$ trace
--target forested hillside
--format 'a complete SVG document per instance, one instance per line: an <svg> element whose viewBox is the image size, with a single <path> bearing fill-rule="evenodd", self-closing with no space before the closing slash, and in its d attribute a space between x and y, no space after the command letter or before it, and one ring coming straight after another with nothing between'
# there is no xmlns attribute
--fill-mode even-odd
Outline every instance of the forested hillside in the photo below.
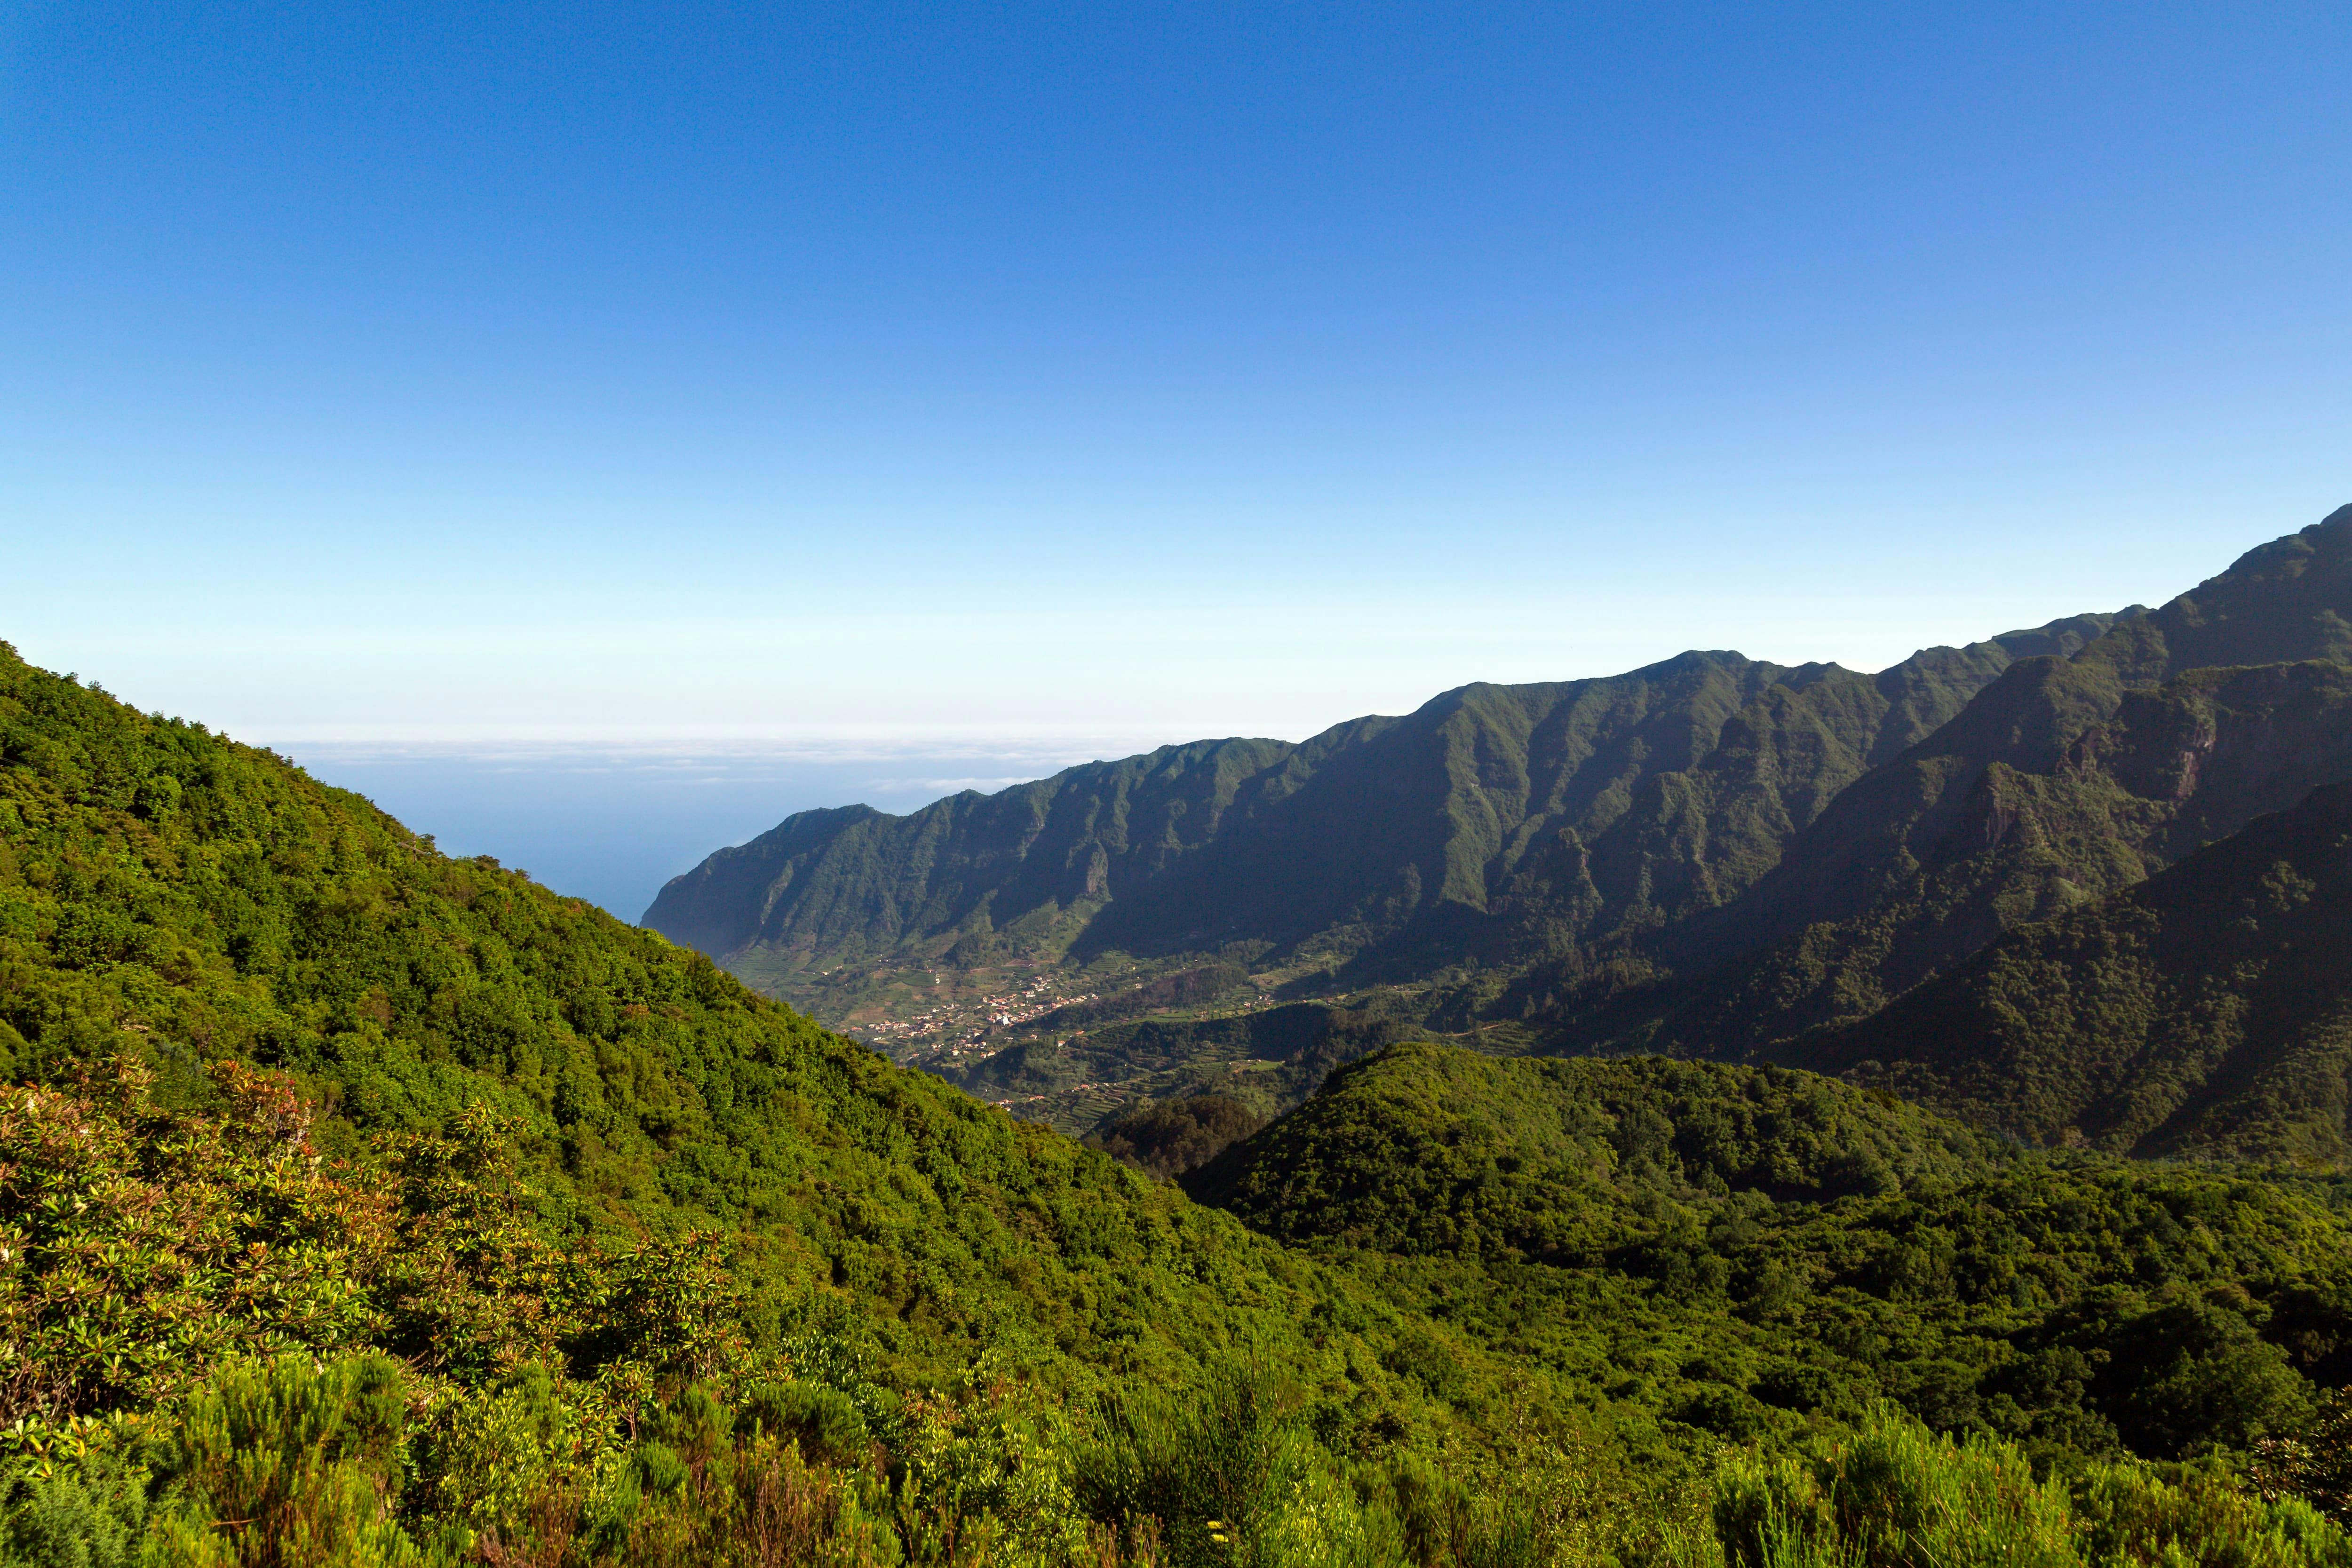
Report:
<svg viewBox="0 0 2352 1568"><path fill-rule="evenodd" d="M1960 648L1932 648L1872 678L1830 666L1779 668L1729 654L1690 654L1629 675L1541 687L1465 687L1400 720L1356 720L1296 746L1270 741L1210 741L1073 770L997 795L958 795L902 819L862 808L805 813L665 886L646 922L718 958L739 975L912 1059L958 1068L972 1047L1080 1026L1061 1005L1111 1000L1205 966L1241 976L1214 1004L1227 1012L1272 989L1286 996L1347 996L1373 982L1451 987L1456 1010L1491 994L1490 976L1639 935L1737 896L1853 778L1940 726L2016 658L2072 651L2110 626L2110 616L2086 616Z"/></svg>
<svg viewBox="0 0 2352 1568"><path fill-rule="evenodd" d="M1990 769L2074 784L2085 774L2155 804L2138 809L2165 832L2152 850L2173 855L2227 833L2256 812L2287 805L2300 787L2341 775L2343 737L2335 672L2352 653L2342 632L2352 607L2352 507L2317 525L2251 552L2221 575L2153 612L2121 624L2067 660L2026 660L1990 686L1938 732L1857 782L1739 906L1681 932L1667 950L1694 952L1709 944L1742 946L1855 915L1894 892L1922 861L1972 846L1946 844ZM2126 811L2092 832L2097 839L2147 832ZM2232 678L2223 669L2300 666ZM2204 795L2198 809L2182 809L2190 794ZM2159 699L2131 700L2148 689L2161 689Z"/></svg>
<svg viewBox="0 0 2352 1568"><path fill-rule="evenodd" d="M280 1071L329 1113L310 1134L329 1154L356 1155L371 1135L436 1132L470 1105L502 1117L551 1226L626 1247L721 1223L760 1237L735 1267L772 1327L788 1301L837 1301L898 1354L952 1360L975 1335L1111 1366L1176 1363L1247 1330L1223 1315L1284 1286L1250 1272L1268 1261L1241 1233L1130 1180L1118 1167L887 1061L749 993L705 959L482 861L450 861L359 798L321 787L283 762L178 722L152 720L9 658L0 668L6 727L0 842L0 1042L17 1078L54 1080L130 1050L149 1061L166 1103L210 1104L208 1064L229 1058Z"/></svg>
<svg viewBox="0 0 2352 1568"><path fill-rule="evenodd" d="M1736 901L1660 932L1633 963L1594 967L1576 956L1522 976L1496 1010L1539 1018L1550 1049L1630 1048L1735 1057L1761 1050L1784 1055L1804 1029L1864 1018L1909 988L1951 968L2005 931L2126 886L2319 785L2352 777L2352 679L2341 630L2352 610L2352 509L2250 553L2221 576L2092 642L2072 658L2018 662L1938 732L1860 779L1791 844L1780 864Z"/></svg>
<svg viewBox="0 0 2352 1568"><path fill-rule="evenodd" d="M1786 1058L1827 1070L1856 1072L2040 1143L2083 1142L2147 1155L2258 1156L2337 1166L2352 1146L2352 784L2316 789L2292 809L2265 817L2126 891L2010 933L1948 975L1855 1026L1799 1037L1783 1048Z"/></svg>
<svg viewBox="0 0 2352 1568"><path fill-rule="evenodd" d="M1401 1321L1355 1286L1097 1154L890 1063L749 993L708 961L484 861L451 860L363 802L190 723L148 717L0 651L0 1046L21 1090L0 1115L0 1415L20 1455L89 1450L99 1468L34 1500L93 1529L137 1526L152 1477L156 1504L241 1482L150 1447L148 1418L231 1403L405 1402L417 1479L383 1520L355 1503L313 1528L469 1552L495 1528L556 1552L578 1531L626 1556L646 1531L736 1530L742 1499L681 1489L663 1466L726 1459L837 1522L861 1518L925 1561L924 1531L1052 1532L1113 1550L1136 1500L1076 1500L1067 1445L1028 1399L1115 1401L1124 1388L1210 1392L1237 1356L1299 1397L1285 1413L1340 1445L1479 1441L1480 1423L1384 1369ZM762 1407L769 1437L815 1422L804 1456L848 1465L829 1479L785 1478L745 1424ZM1199 1532L1223 1505L1209 1495L1155 1508L1156 1529ZM236 1357L325 1357L329 1386L293 1363L236 1384ZM862 1479L868 1441L897 1455L896 1491ZM345 1477L383 1476L381 1445ZM209 1536L202 1517L182 1509L171 1528ZM1027 1491L1004 1467L1044 1466Z"/></svg>
<svg viewBox="0 0 2352 1568"><path fill-rule="evenodd" d="M1657 1060L1490 1060L1451 1046L1397 1046L1340 1071L1314 1100L1184 1178L1194 1193L1380 1285L1395 1303L1447 1322L1475 1339L1738 1440L1793 1433L1825 1412L1859 1420L1874 1400L1893 1399L1937 1427L2001 1435L2042 1454L2179 1456L2298 1429L2314 1405L2352 1375L2352 1247L2339 1184L2022 1153L1899 1102L1801 1072Z"/></svg>
<svg viewBox="0 0 2352 1568"><path fill-rule="evenodd" d="M1933 740L1850 791L1746 909L1725 911L1725 924L1748 914L1796 934L1728 963L1581 1003L1573 981L1550 996L1547 976L1522 983L1523 1004L1552 1011L1556 1042L1733 1056L1776 1047L1810 1027L1860 1019L2019 924L2049 918L2124 887L2330 781L2352 778L2352 667L2317 661L2194 671L2156 689L2118 690L2103 667L2083 660L2021 663ZM1693 929L1672 940L1697 953L1705 931ZM1753 932L1725 940L1736 951L1755 942Z"/></svg>

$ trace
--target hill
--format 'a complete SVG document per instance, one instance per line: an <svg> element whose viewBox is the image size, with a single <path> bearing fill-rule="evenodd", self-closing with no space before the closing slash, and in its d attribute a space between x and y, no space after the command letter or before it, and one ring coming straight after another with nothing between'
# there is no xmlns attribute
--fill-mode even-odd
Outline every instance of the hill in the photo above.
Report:
<svg viewBox="0 0 2352 1568"><path fill-rule="evenodd" d="M748 992L709 961L482 860L450 860L359 798L319 785L287 763L183 723L152 718L0 655L0 1048L16 1078L54 1080L132 1047L151 1061L166 1095L206 1102L205 1064L230 1058L284 1072L329 1111L312 1133L329 1153L355 1153L371 1135L436 1131L472 1104L503 1116L551 1224L562 1234L664 1237L719 1223L758 1237L745 1269L770 1318L809 1292L852 1306L893 1351L921 1362L1025 1320L1040 1355L1083 1344L1108 1364L1188 1356L1179 1326L1193 1309L1153 1305L1135 1269L1170 1265L1170 1277L1232 1277L1251 1243L1104 1161L887 1061Z"/></svg>
<svg viewBox="0 0 2352 1568"><path fill-rule="evenodd" d="M1451 1046L1392 1047L1336 1073L1314 1100L1183 1178L1195 1194L1381 1286L1393 1302L1623 1397L1655 1401L1727 1438L1751 1440L1891 1398L1934 1426L1998 1433L2042 1451L2171 1457L2294 1426L2309 1403L2352 1373L2338 1324L2352 1322L2352 1260L2339 1187L2238 1173L2027 1155L1900 1102L1803 1072L1656 1059L1492 1060Z"/></svg>
<svg viewBox="0 0 2352 1568"><path fill-rule="evenodd" d="M1315 1240L1389 1252L1598 1264L1631 1237L1650 1229L1660 1196L1757 1194L1771 1202L1823 1201L1957 1179L1998 1163L1999 1150L1954 1123L1811 1074L1657 1058L1490 1058L1451 1046L1415 1042L1387 1048L1331 1076L1319 1094L1263 1134L1235 1146L1186 1180L1192 1193L1290 1242Z"/></svg>
<svg viewBox="0 0 2352 1568"><path fill-rule="evenodd" d="M84 1533L170 1526L195 1561L247 1501L299 1539L394 1542L475 1562L483 1542L573 1539L597 1561L638 1561L672 1534L732 1562L749 1503L719 1483L785 1487L812 1531L877 1530L924 1562L926 1531L1084 1541L1137 1517L1134 1495L1076 1497L1074 1431L1036 1427L1040 1398L1086 1409L1149 1388L1192 1421L1240 1358L1294 1402L1263 1411L1265 1438L1377 1448L1479 1438L1504 1374L1493 1363L1445 1403L1384 1368L1402 1321L1354 1283L1096 1153L889 1062L746 990L709 961L482 859L453 860L358 797L322 786L283 760L31 668L0 646L0 1067L14 1082L0 1122L0 1545L13 1552L61 1518ZM275 1463L202 1447L214 1399L243 1445L290 1442L287 1466L325 1466L300 1504L237 1491ZM1153 1527L1199 1534L1242 1502L1209 1495L1152 1503ZM300 1436L315 1417L382 1440ZM1045 1468L1017 1497L1003 1479L1021 1465Z"/></svg>

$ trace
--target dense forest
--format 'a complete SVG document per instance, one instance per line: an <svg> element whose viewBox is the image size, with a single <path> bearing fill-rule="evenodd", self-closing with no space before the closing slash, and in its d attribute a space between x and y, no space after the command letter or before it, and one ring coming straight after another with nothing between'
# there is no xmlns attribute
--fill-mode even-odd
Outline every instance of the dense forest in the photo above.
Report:
<svg viewBox="0 0 2352 1568"><path fill-rule="evenodd" d="M2158 1167L2028 1149L1871 1089L1784 1068L1644 1060L1500 1059L1399 1036L1392 1014L1297 1018L1298 1110L1176 1097L1091 1150L818 1027L711 963L483 859L459 860L287 762L0 656L0 1561L31 1563L1724 1564L1945 1562L2352 1563L2346 1532L2352 1253L2335 1178L2252 1167Z"/></svg>

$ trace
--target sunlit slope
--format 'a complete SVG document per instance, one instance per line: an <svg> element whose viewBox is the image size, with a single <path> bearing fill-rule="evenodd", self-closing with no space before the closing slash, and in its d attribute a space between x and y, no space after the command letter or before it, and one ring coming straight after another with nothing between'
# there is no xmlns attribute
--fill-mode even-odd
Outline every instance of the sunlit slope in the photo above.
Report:
<svg viewBox="0 0 2352 1568"><path fill-rule="evenodd" d="M1649 1224L1643 1194L1754 1193L1774 1201L1820 1201L1960 1179L1998 1163L1999 1150L1961 1127L1892 1100L1806 1073L1655 1058L1491 1058L1452 1046L1420 1043L1394 1046L1334 1074L1319 1095L1187 1178L1192 1191L1276 1236L1402 1253L1515 1257L1540 1261L1596 1263Z"/></svg>
<svg viewBox="0 0 2352 1568"><path fill-rule="evenodd" d="M2324 1181L2024 1152L1878 1093L1794 1070L1642 1059L1491 1060L1450 1045L1394 1046L1334 1074L1321 1094L1183 1178L1199 1195L1346 1268L1406 1309L1558 1376L1738 1443L1791 1438L1890 1399L1939 1428L2004 1434L2060 1464L2125 1451L2169 1459L2299 1429L2323 1394L2352 1373L2352 1239ZM1433 1387L1458 1374L1441 1345L1399 1349Z"/></svg>
<svg viewBox="0 0 2352 1568"><path fill-rule="evenodd" d="M203 1065L227 1057L291 1071L331 1113L316 1133L330 1153L357 1150L365 1132L443 1127L465 1105L484 1102L509 1119L553 1234L665 1235L709 1225L735 1238L754 1326L829 1301L849 1309L914 1363L962 1361L982 1342L1059 1365L1185 1367L1195 1353L1251 1342L1347 1385L1351 1333L1309 1338L1297 1326L1346 1297L1329 1277L1110 1161L873 1055L748 992L705 958L480 860L452 860L358 797L322 786L278 756L137 710L0 651L0 1068L15 1079L64 1081L127 1050L154 1062L166 1097L210 1094Z"/></svg>

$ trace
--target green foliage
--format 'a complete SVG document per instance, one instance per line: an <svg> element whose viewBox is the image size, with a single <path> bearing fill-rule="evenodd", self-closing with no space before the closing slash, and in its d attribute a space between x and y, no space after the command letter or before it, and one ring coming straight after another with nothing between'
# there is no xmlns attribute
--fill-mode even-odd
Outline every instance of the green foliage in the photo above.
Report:
<svg viewBox="0 0 2352 1568"><path fill-rule="evenodd" d="M1733 1457L1717 1481L1714 1543L1727 1568L2334 1568L2352 1561L2352 1540L2300 1501L2263 1502L2209 1469L2166 1476L2146 1465L2094 1465L2069 1485L2057 1476L2039 1476L2020 1449L1994 1439L1939 1437L1896 1412L1874 1412L1853 1436L1830 1442L1814 1457Z"/></svg>
<svg viewBox="0 0 2352 1568"><path fill-rule="evenodd" d="M1821 1458L1732 1459L1717 1483L1714 1524L1727 1563L1736 1567L1906 1568L1912 1563L2012 1565L2016 1568L2074 1568L2079 1563L2065 1489L2059 1481L2037 1479L2025 1456L2005 1444L1979 1437L1957 1444L1896 1415L1881 1414Z"/></svg>
<svg viewBox="0 0 2352 1568"><path fill-rule="evenodd" d="M79 1464L41 1466L16 1478L7 1500L3 1560L21 1568L130 1568L139 1561L149 1512L148 1489L152 1478L143 1467L111 1453L88 1454Z"/></svg>
<svg viewBox="0 0 2352 1568"><path fill-rule="evenodd" d="M1156 1555L1177 1565L1456 1563L1467 1568L1606 1560L1591 1551L1591 1521L1558 1508L1545 1483L1556 1479L1559 1450L1548 1448L1522 1455L1514 1473L1471 1477L1467 1464L1432 1463L1412 1454L1387 1454L1379 1463L1349 1462L1319 1441L1305 1394L1259 1368L1236 1363L1196 1399L1177 1400L1150 1389L1127 1389L1109 1404L1079 1463L1080 1489L1097 1517L1140 1522ZM1623 1526L1626 1498L1607 1522Z"/></svg>
<svg viewBox="0 0 2352 1568"><path fill-rule="evenodd" d="M2084 1141L2141 1153L2286 1157L2310 1163L2338 1164L2350 1153L2342 1085L2352 1046L2343 1028L2352 879L2343 852L2352 837L2352 785L2318 788L2291 809L2263 819L2126 892L2010 934L1945 979L1921 988L1868 1024L1798 1042L1793 1051L1825 1067L1857 1071L2045 1144Z"/></svg>
<svg viewBox="0 0 2352 1568"><path fill-rule="evenodd" d="M212 1075L229 1112L220 1120L171 1117L151 1104L145 1068L121 1060L82 1097L28 1085L9 1090L0 1107L0 1415L17 1428L130 1411L168 1399L223 1355L332 1349L368 1342L384 1328L384 1314L368 1291L387 1239L388 1214L380 1196L319 1174L302 1137L303 1108L288 1086L224 1061Z"/></svg>
<svg viewBox="0 0 2352 1568"><path fill-rule="evenodd" d="M1263 1127L1265 1119L1237 1100L1223 1095L1202 1094L1154 1103L1112 1121L1085 1142L1158 1179L1175 1175L1204 1163L1226 1147Z"/></svg>
<svg viewBox="0 0 2352 1568"><path fill-rule="evenodd" d="M1075 1135L1110 1135L1110 1122L1135 1111L1132 1100L1180 1102L1202 1098L1234 1101L1262 1121L1294 1107L1311 1095L1333 1068L1381 1047L1425 1036L1413 1006L1394 993L1374 992L1349 1004L1311 1002L1194 1019L1157 1018L1100 1028L1066 1040L1033 1039L1005 1047L963 1068L933 1060L924 1066L982 1097L1021 1099L1023 1115Z"/></svg>
<svg viewBox="0 0 2352 1568"><path fill-rule="evenodd" d="M101 1409L92 1379L158 1399L181 1368L231 1350L328 1349L370 1337L449 1376L488 1376L537 1359L593 1319L590 1361L661 1377L710 1375L743 1350L773 1350L796 1321L846 1310L908 1379L952 1375L980 1342L1010 1341L1037 1374L1079 1381L1114 1371L1180 1377L1217 1347L1262 1337L1323 1375L1349 1376L1348 1334L1308 1344L1295 1328L1349 1288L1104 1159L888 1063L745 991L708 961L481 861L452 861L356 797L321 787L280 760L31 668L0 654L0 1045L46 1095L130 1051L152 1072L161 1105L217 1106L235 1092L211 1077L212 1063L235 1059L289 1075L288 1108L323 1158L380 1159L408 1194L386 1221L309 1214L269 1194L270 1133L227 1164L224 1196L157 1148L136 1169L101 1150L58 1159L47 1189L0 1189L0 1220L16 1227L10 1310L55 1335L76 1321L99 1330L67 1387L25 1389L19 1411ZM468 1192L500 1161L530 1189L487 1217ZM362 1260L334 1258L345 1233L367 1240L394 1289L352 1293ZM85 1164L141 1183L136 1204L72 1188ZM740 1309L703 1341L680 1337L689 1321L718 1324L711 1271L724 1268ZM128 1244L175 1260L200 1245L218 1275L119 1258ZM241 1305L290 1293L310 1305L241 1331ZM18 1097L14 1137L71 1139ZM585 1248L619 1260L590 1281L566 1264ZM128 1324L154 1318L180 1326L129 1347ZM358 1184L303 1200L358 1204L375 1195ZM383 1325L352 1317L363 1294Z"/></svg>
<svg viewBox="0 0 2352 1568"><path fill-rule="evenodd" d="M236 1564L239 1568L296 1568L331 1562L365 1568L418 1563L422 1557L390 1515L404 1415L397 1363L373 1354L315 1367L299 1358L226 1364L186 1402L161 1467L164 1484L148 1550L162 1560L194 1564Z"/></svg>
<svg viewBox="0 0 2352 1568"><path fill-rule="evenodd" d="M1818 1199L1898 1192L1908 1182L1956 1176L1993 1158L1972 1134L1895 1102L1806 1074L1644 1059L1492 1059L1453 1047L1419 1043L1395 1047L1334 1076L1308 1106L1192 1177L1190 1189L1286 1240L1327 1239L1388 1252L1510 1257L1591 1264L1654 1227L1644 1215L1669 1192Z"/></svg>
<svg viewBox="0 0 2352 1568"><path fill-rule="evenodd" d="M746 1414L766 1431L792 1441L809 1461L854 1467L868 1460L877 1439L856 1401L845 1391L820 1384L793 1381L755 1386L747 1396Z"/></svg>
<svg viewBox="0 0 2352 1568"><path fill-rule="evenodd" d="M1453 1335L1399 1339L1385 1364L1433 1396L1475 1404L1459 1370L1462 1341L1522 1358L1608 1398L1622 1424L1635 1414L1735 1440L1790 1438L1823 1421L1858 1421L1874 1401L1894 1401L1939 1429L2021 1440L2034 1453L2169 1458L2298 1438L2321 1392L2352 1376L2352 1236L2327 1187L2253 1174L2020 1156L1883 1097L1798 1073L1645 1060L1494 1061L1452 1047L1393 1047L1337 1076L1322 1096L1190 1177L1193 1187L1282 1238L1322 1251Z"/></svg>
<svg viewBox="0 0 2352 1568"><path fill-rule="evenodd" d="M2338 1523L2352 1527L2352 1401L2340 1389L2324 1398L2317 1413L2300 1433L2257 1439L2253 1479L2265 1500L2302 1499Z"/></svg>

